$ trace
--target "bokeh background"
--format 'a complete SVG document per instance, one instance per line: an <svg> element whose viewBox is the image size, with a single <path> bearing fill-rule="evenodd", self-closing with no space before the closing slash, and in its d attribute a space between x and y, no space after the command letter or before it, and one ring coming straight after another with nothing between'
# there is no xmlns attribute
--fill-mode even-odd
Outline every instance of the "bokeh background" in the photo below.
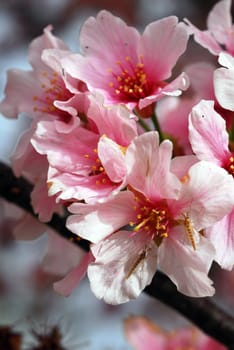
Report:
<svg viewBox="0 0 234 350"><path fill-rule="evenodd" d="M89 289L89 282L85 279L70 297L64 298L55 294L51 284L51 278L40 269L40 263L46 249L47 239L46 235L32 242L15 242L7 238L11 237L10 228L0 224L0 327L4 325L11 325L18 330L22 330L24 337L24 343L26 347L32 340L30 335L32 329L45 329L54 324L58 324L64 336L64 343L67 349L79 349L96 350L113 349L117 350L130 349L125 339L123 331L123 320L130 315L145 315L168 329L175 328L188 323L182 317L159 302L149 297L143 293L138 299L125 305L115 306L108 306L94 297ZM95 14L102 9L107 9L124 19L127 23L136 27L141 31L150 22L169 15L177 15L181 21L185 17L202 29L206 29L206 20L208 12L217 1L209 0L80 0L0 0L0 99L4 94L4 88L6 81L6 71L13 68L30 69L27 60L27 52L30 41L37 36L42 34L43 28L49 24L53 24L54 34L62 38L73 51L79 51L79 33L80 27L87 17ZM20 134L27 125L27 119L22 117L17 120L8 120L0 115L0 160L7 162ZM200 60L210 60L214 59L210 54L190 40L187 52L181 59L180 64ZM229 289L231 286L234 295L234 282L229 282ZM217 294L217 299L222 298L223 291ZM3 213L3 207L0 207L0 218Z"/></svg>

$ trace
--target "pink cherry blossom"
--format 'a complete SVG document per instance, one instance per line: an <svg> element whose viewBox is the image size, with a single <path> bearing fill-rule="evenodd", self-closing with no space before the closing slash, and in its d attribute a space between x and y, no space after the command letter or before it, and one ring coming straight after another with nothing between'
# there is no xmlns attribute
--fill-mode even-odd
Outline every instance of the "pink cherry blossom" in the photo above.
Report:
<svg viewBox="0 0 234 350"><path fill-rule="evenodd" d="M128 190L119 193L107 202L92 204L73 203L68 209L74 214L67 219L67 226L71 231L92 242L91 250L95 260L88 268L88 275L94 294L99 298L103 298L106 302L115 304L122 303L137 297L140 293L151 281L158 268L169 276L182 293L192 296L208 296L214 293L211 280L207 277L215 252L212 244L202 233L204 229L211 226L231 210L234 202L233 191L231 185L233 180L226 171L208 162L203 161L193 164L180 181L170 169L171 165L172 145L170 141L166 140L159 145L158 134L154 132L149 132L135 138L131 143L126 152L127 176ZM222 200L222 208L218 205Z"/></svg>
<svg viewBox="0 0 234 350"><path fill-rule="evenodd" d="M125 149L137 134L137 129L134 117L124 106L119 105L108 108L104 107L101 101L94 97L90 96L90 104L85 107L86 122L75 127L68 133L57 132L54 120L51 116L45 118L38 123L36 131L31 141L36 151L42 155L46 155L49 163L49 167L47 180L50 196L56 195L57 200L71 201L75 200L84 200L88 202L100 199L107 199L109 195L118 191L125 186L126 173L125 156Z"/></svg>
<svg viewBox="0 0 234 350"><path fill-rule="evenodd" d="M170 331L166 331L162 329L156 324L144 317L140 316L131 316L124 321L124 330L126 338L133 347L133 349L140 350L173 350L178 349L209 350L225 350L226 348L222 345L216 341L206 335L199 330L194 327L186 327Z"/></svg>
<svg viewBox="0 0 234 350"><path fill-rule="evenodd" d="M214 84L215 92L217 99L222 107L232 111L234 111L234 98L233 100L234 92L234 58L230 55L226 53L221 53L219 57L219 63L223 66L222 68L218 68L214 73Z"/></svg>
<svg viewBox="0 0 234 350"><path fill-rule="evenodd" d="M190 34L194 34L194 40L202 46L208 49L212 54L217 55L221 52L226 51L232 55L234 55L234 44L233 40L234 28L232 22L231 12L231 8L232 0L222 0L215 4L208 16L207 23L207 30L202 31L193 25L189 20L185 20L189 27Z"/></svg>
<svg viewBox="0 0 234 350"><path fill-rule="evenodd" d="M216 66L210 63L202 62L198 62L187 65L184 70L190 80L190 85L188 90L181 96L176 98L174 97L167 97L161 100L157 105L156 111L162 131L167 135L172 138L174 146L174 154L191 154L191 146L189 141L188 128L188 116L191 111L192 107L196 105L201 99L214 100L214 108L226 121L228 128L231 128L233 121L233 114L231 111L224 109L225 105L220 105L216 98L215 92L217 96L217 91L215 91L215 80L213 76L217 73ZM220 92L225 90L220 86ZM226 87L228 90L228 81ZM203 78L205 74L206 79Z"/></svg>
<svg viewBox="0 0 234 350"><path fill-rule="evenodd" d="M76 286L86 273L87 269L87 262L91 261L92 257L91 253L86 253L79 247L56 233L30 214L25 212L21 209L5 201L0 200L0 229L1 234L0 239L0 244L7 243L13 239L19 241L30 241L35 239L44 234L48 236L46 248L41 260L40 269L43 272L54 276L53 280L58 280L54 284L55 290L59 292L63 287L63 291L70 285L66 283L70 278L71 272L73 275L75 280ZM63 256L61 260L61 252L63 252Z"/></svg>
<svg viewBox="0 0 234 350"><path fill-rule="evenodd" d="M213 83L213 73L216 67L211 64L204 62L197 62L189 65L184 69L190 80L190 85L187 91L181 97L167 97L159 101L156 109L159 122L163 132L173 138L174 150L176 153L176 145L178 149L177 153L182 153L191 154L191 148L188 137L188 116L191 110L192 106L199 102L201 98L214 98ZM205 73L207 79L203 79Z"/></svg>
<svg viewBox="0 0 234 350"><path fill-rule="evenodd" d="M141 109L153 103L166 95L178 95L188 87L188 79L184 73L175 79L168 83L166 80L171 77L171 72L181 54L185 51L188 39L188 35L183 23L178 23L178 19L173 16L156 21L148 25L142 35L134 28L126 25L121 19L104 10L99 12L96 18L90 17L84 24L81 30L80 39L80 43L82 54L72 54L61 60L61 64L66 72L72 77L83 81L87 84L89 91L100 90L105 97L105 103L123 103L134 109L135 105Z"/></svg>
<svg viewBox="0 0 234 350"><path fill-rule="evenodd" d="M59 103L72 99L73 95L65 85L69 81L71 86L71 79L63 74L55 53L58 51L60 55L65 56L68 50L65 44L51 33L52 27L48 26L44 31L43 35L35 39L31 44L29 50L29 61L32 67L31 71L15 70L9 71L8 78L5 91L6 95L0 105L0 110L6 117L15 118L21 113L25 113L33 119L29 127L20 138L15 150L11 158L13 170L17 176L23 175L35 185L31 195L32 203L35 213L39 213L39 219L43 221L49 221L53 213L59 209L54 196L48 197L47 179L48 163L45 156L42 156L34 150L31 144L31 139L39 121L46 116L53 116L56 129L64 133L69 131L74 125L79 124L76 110L62 105L59 109ZM50 50L42 56L45 49ZM49 52L53 49L53 55Z"/></svg>
<svg viewBox="0 0 234 350"><path fill-rule="evenodd" d="M229 137L226 129L225 122L219 114L214 109L214 101L202 101L193 108L189 120L189 127L190 141L194 152L199 159L208 161L213 163L217 166L224 169L232 177L232 181L230 184L230 191L233 191L234 186L234 182L233 178L234 174L234 154L229 149ZM216 248L216 260L223 268L232 269L234 262L234 206L232 209L224 218L207 229L206 235L212 242Z"/></svg>
<svg viewBox="0 0 234 350"><path fill-rule="evenodd" d="M8 73L8 77L5 92L6 95L0 105L1 112L7 117L12 118L16 118L18 114L23 112L31 117L39 114L48 113L52 114L59 113L64 117L63 112L58 112L58 110L55 106L54 101L59 100L66 100L72 97L72 93L66 88L64 78L62 75L62 70L54 58L51 65L51 60L48 59L48 64L42 60L42 56L43 50L51 48L59 48L63 53L69 52L65 44L51 33L52 27L48 26L44 31L43 35L33 40L29 49L29 61L32 67L32 70L28 71L17 69L10 70Z"/></svg>
<svg viewBox="0 0 234 350"><path fill-rule="evenodd" d="M0 244L2 243L11 241L13 239L21 239L23 240L34 239L45 232L45 226L35 218L31 214L27 213L18 207L0 198Z"/></svg>

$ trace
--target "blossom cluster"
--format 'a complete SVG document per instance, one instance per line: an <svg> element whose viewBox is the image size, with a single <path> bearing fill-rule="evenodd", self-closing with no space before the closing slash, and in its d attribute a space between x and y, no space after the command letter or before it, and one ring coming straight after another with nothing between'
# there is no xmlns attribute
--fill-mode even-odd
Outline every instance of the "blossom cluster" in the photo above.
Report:
<svg viewBox="0 0 234 350"><path fill-rule="evenodd" d="M30 71L15 69L8 72L5 96L0 105L0 112L9 118L16 118L22 112L31 118L29 129L21 136L12 157L12 168L17 176L24 175L34 186L31 196L32 205L41 222L48 222L54 213L68 212L67 228L80 238L90 241L90 252L69 262L69 268L62 279L53 285L60 294L69 295L83 276L87 273L93 293L107 303L118 304L137 297L151 281L156 271L160 270L174 282L180 292L193 297L212 296L215 291L208 273L214 260L224 269L231 270L234 264L234 157L233 149L234 133L233 115L234 107L234 47L230 0L222 0L215 5L209 14L206 31L201 31L187 20L180 22L177 17L171 16L149 23L142 34L109 12L104 10L86 20L80 32L80 53L72 53L64 42L53 34L51 25L45 28L43 34L31 43L29 50ZM197 62L186 66L176 77L173 69L181 70L177 60L186 52L188 40L191 36L213 56L217 63ZM69 247L60 250L60 265L67 264ZM51 235L51 252L56 244L56 235Z"/></svg>

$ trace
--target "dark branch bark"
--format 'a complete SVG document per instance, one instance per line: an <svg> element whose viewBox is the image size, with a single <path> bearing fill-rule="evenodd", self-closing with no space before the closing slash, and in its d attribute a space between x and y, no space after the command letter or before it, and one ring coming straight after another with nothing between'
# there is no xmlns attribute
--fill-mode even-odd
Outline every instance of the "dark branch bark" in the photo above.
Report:
<svg viewBox="0 0 234 350"><path fill-rule="evenodd" d="M228 314L212 301L212 298L190 298L178 292L175 286L166 276L159 272L157 272L150 286L148 286L145 290L149 295L158 299L164 303L172 307L209 335L225 345L231 350L234 350L234 318ZM0 196L6 200L17 205L31 214L35 217L37 217L33 211L30 200L30 196L33 186L27 182L24 178L16 178L13 173L10 167L0 161ZM69 231L65 225L66 218L62 218L58 215L54 215L51 221L47 225L54 229L57 233L70 240L74 240L74 242L87 251L89 246L87 241L74 239L76 236Z"/></svg>
<svg viewBox="0 0 234 350"><path fill-rule="evenodd" d="M6 200L18 206L28 212L37 219L37 216L34 212L31 203L30 194L34 186L27 181L27 180L22 177L15 177L10 167L4 163L0 162L0 196ZM89 250L89 245L87 241L82 239L78 240L76 235L71 232L66 228L65 223L65 218L62 217L56 214L54 214L51 221L45 224L59 233L63 237L74 242L87 251Z"/></svg>

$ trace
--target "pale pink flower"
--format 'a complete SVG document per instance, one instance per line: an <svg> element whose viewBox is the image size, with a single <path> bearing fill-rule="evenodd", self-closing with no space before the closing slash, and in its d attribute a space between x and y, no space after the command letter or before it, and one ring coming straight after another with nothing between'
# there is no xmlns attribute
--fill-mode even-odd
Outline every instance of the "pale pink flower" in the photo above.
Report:
<svg viewBox="0 0 234 350"><path fill-rule="evenodd" d="M188 87L188 79L184 73L170 82L165 81L171 77L172 69L175 65L178 59L185 50L187 44L188 36L184 23L178 23L178 19L173 16L156 21L148 25L142 35L134 28L126 25L121 19L104 10L99 12L96 18L90 17L84 24L81 30L80 39L80 44L83 55L79 54L73 54L61 60L64 71L74 78L84 81L90 91L99 90L105 97L105 103L124 103L133 109L136 105L141 109L153 103L166 95L178 95Z"/></svg>
<svg viewBox="0 0 234 350"><path fill-rule="evenodd" d="M232 111L234 111L234 58L230 55L226 53L221 53L219 57L219 63L223 66L222 68L218 68L214 73L214 85L216 97L222 107Z"/></svg>
<svg viewBox="0 0 234 350"><path fill-rule="evenodd" d="M40 271L54 276L54 280L59 280L54 283L56 291L60 292L61 287L64 290L68 288L70 284L68 283L63 284L63 279L67 282L70 278L71 272L75 279L76 286L86 273L87 267L84 263L89 255L89 261L91 261L92 253L86 253L79 247L75 244L62 237L57 233L56 233L30 214L25 212L20 208L6 201L0 200L0 243L5 244L13 239L17 241L31 241L36 239L45 233L48 237L45 253L44 252L40 266ZM62 258L61 257L61 252L63 253ZM76 273L72 272L74 269Z"/></svg>
<svg viewBox="0 0 234 350"><path fill-rule="evenodd" d="M211 99L214 97L213 86L213 74L215 67L211 64L203 62L199 62L197 63L191 64L185 67L185 71L188 76L190 81L190 85L187 91L181 97L167 97L159 101L157 105L156 111L162 131L171 137L172 137L174 146L174 151L178 153L184 153L188 154L191 153L191 148L188 137L188 116L193 106L200 101L201 97ZM203 78L205 73L206 79Z"/></svg>
<svg viewBox="0 0 234 350"><path fill-rule="evenodd" d="M211 100L215 100L215 110L220 113L227 123L228 127L231 127L233 120L233 113L221 107L215 96L213 77L216 68L213 64L204 62L198 62L186 66L184 70L188 76L190 81L190 85L187 91L181 97L167 97L159 101L157 105L156 111L162 131L171 137L173 141L175 154L179 154L183 153L187 154L191 154L191 147L188 136L188 116L191 111L192 107L196 105L201 99ZM205 75L207 79L203 79Z"/></svg>
<svg viewBox="0 0 234 350"><path fill-rule="evenodd" d="M31 44L29 50L29 61L32 67L31 71L15 70L8 71L8 78L5 91L6 95L0 105L0 110L6 117L15 118L21 113L26 113L32 120L30 127L21 136L14 152L11 158L12 162L12 166L16 176L23 175L35 186L31 195L34 211L39 214L39 219L43 221L49 221L53 213L58 210L58 206L55 201L55 197L48 197L48 190L46 182L48 167L48 163L45 156L40 156L31 145L31 138L37 126L38 121L45 116L53 116L56 129L65 133L70 131L75 125L79 124L79 120L77 117L77 111L69 107L64 106L58 107L61 102L72 99L73 95L66 86L67 81L71 83L72 79L67 76L63 75L62 69L59 65L59 57L67 54L68 50L64 43L51 33L52 27L48 26L44 31L43 35L35 39ZM57 59L55 53L56 51L60 55ZM45 49L49 50L43 55ZM51 49L56 50L51 53Z"/></svg>
<svg viewBox="0 0 234 350"><path fill-rule="evenodd" d="M230 210L234 202L233 192L231 187L232 179L224 170L208 162L198 162L191 166L188 172L184 172L182 182L170 171L171 163L172 145L170 141L166 140L159 145L158 134L154 132L148 132L134 139L126 151L126 161L128 172L127 181L129 190L119 193L107 202L95 204L88 204L74 203L68 209L74 214L67 219L67 226L71 231L92 242L91 250L95 260L88 268L88 275L94 294L99 298L103 298L106 302L115 304L122 303L137 297L144 288L150 283L157 268L167 274L181 292L191 296L208 296L214 293L212 282L207 276L210 267L215 253L213 246L202 234L203 230L218 221ZM222 200L222 208L218 207ZM182 165L186 168L186 162Z"/></svg>
<svg viewBox="0 0 234 350"><path fill-rule="evenodd" d="M226 130L225 122L219 114L214 109L214 101L201 101L198 105L193 108L189 120L189 128L190 140L192 148L197 157L202 160L208 161L223 169L232 176L232 181L230 184L230 192L232 192L234 188L234 182L233 178L234 174L234 154L229 149L229 136ZM216 260L223 268L232 269L234 262L234 207L232 206L230 213L206 230L205 235L209 238L216 248ZM219 207L222 205L218 203Z"/></svg>
<svg viewBox="0 0 234 350"><path fill-rule="evenodd" d="M170 331L166 331L162 329L157 325L148 319L144 317L140 316L131 316L124 321L124 330L126 338L135 350L172 350L181 349L206 350L225 350L226 348L224 346L194 327L186 327Z"/></svg>
<svg viewBox="0 0 234 350"><path fill-rule="evenodd" d="M0 109L1 113L10 118L16 118L19 113L25 113L31 117L45 113L60 113L61 117L65 117L64 112L58 110L55 106L54 101L59 100L67 100L72 97L72 93L65 87L65 79L62 74L62 70L59 66L55 59L51 60L48 58L47 63L42 60L42 54L44 49L55 48L60 49L64 54L69 52L65 44L51 33L52 27L48 26L44 31L43 35L33 40L29 49L29 61L32 67L32 70L28 71L17 69L13 69L8 72L7 82L5 90L6 95L0 105Z"/></svg>
<svg viewBox="0 0 234 350"><path fill-rule="evenodd" d="M75 126L71 132L65 134L57 131L55 126L54 119L50 117L39 122L35 133L31 141L37 152L43 155L46 155L49 163L49 168L47 181L50 195L56 195L57 200L84 200L88 202L100 199L107 199L108 196L118 191L125 186L126 173L125 156L125 150L131 141L137 134L136 122L128 110L124 106L118 105L107 108L103 106L102 101L98 101L97 98L90 96L90 104L85 111L86 119L86 123Z"/></svg>
<svg viewBox="0 0 234 350"><path fill-rule="evenodd" d="M232 23L231 8L232 0L222 0L215 4L208 16L207 21L207 30L202 31L195 27L188 19L184 19L189 26L189 30L191 34L194 34L194 38L197 43L206 48L214 55L219 55L220 52L226 51L232 55L234 55L234 43L233 39L234 33L234 27Z"/></svg>

